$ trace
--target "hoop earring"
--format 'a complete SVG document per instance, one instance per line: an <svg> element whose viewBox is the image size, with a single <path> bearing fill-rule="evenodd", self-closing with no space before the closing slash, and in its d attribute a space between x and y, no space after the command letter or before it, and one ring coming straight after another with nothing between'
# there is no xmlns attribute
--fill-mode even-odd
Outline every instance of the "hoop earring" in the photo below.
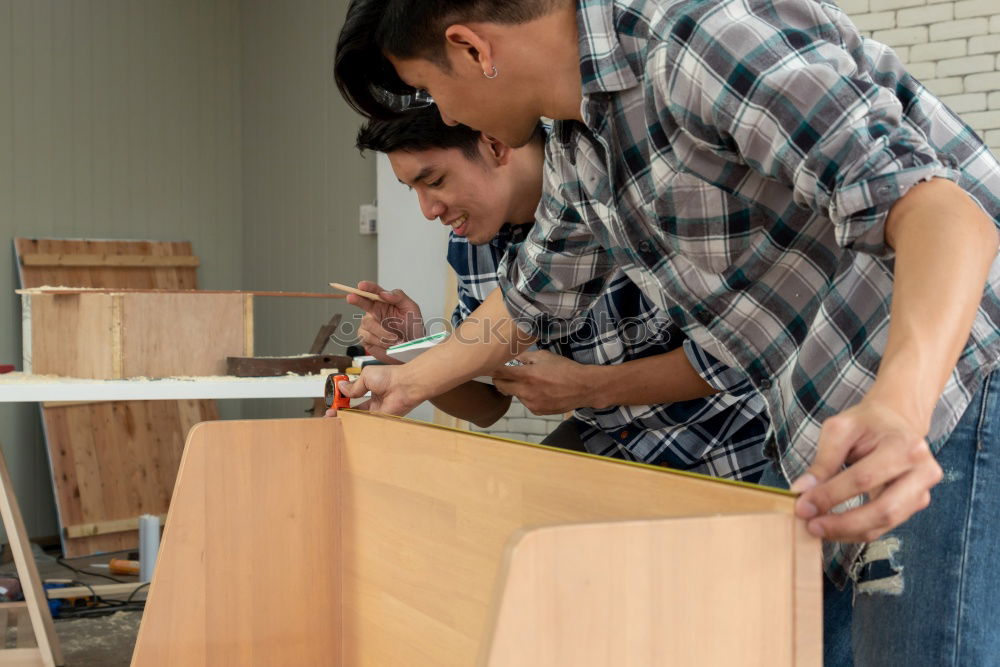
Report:
<svg viewBox="0 0 1000 667"><path fill-rule="evenodd" d="M498 76L498 72L497 68L494 64L492 67L492 75L488 74L484 71L483 74L485 78L490 79L494 79Z"/></svg>

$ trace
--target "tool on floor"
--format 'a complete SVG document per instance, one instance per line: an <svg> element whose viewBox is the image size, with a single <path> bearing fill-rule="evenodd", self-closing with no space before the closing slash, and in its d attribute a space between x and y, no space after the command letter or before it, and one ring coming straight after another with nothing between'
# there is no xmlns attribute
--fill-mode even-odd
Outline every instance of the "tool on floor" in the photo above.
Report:
<svg viewBox="0 0 1000 667"><path fill-rule="evenodd" d="M388 303L377 294L357 289L340 283L332 282L328 284L335 289L357 295L375 301L383 303Z"/></svg>
<svg viewBox="0 0 1000 667"><path fill-rule="evenodd" d="M343 381L349 381L349 376L340 374L338 375L331 375L327 377L324 393L327 407L332 407L337 409L346 408L350 408L350 397L343 396L340 391L338 382Z"/></svg>
<svg viewBox="0 0 1000 667"><path fill-rule="evenodd" d="M140 571L140 565L139 561L126 559L112 558L108 564L108 569L111 574L130 575L138 575Z"/></svg>

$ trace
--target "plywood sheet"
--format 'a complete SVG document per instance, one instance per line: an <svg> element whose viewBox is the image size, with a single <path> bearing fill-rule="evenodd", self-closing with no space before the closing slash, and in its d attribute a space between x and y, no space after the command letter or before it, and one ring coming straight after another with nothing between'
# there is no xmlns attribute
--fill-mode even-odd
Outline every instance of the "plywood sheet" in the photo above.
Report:
<svg viewBox="0 0 1000 667"><path fill-rule="evenodd" d="M248 327L252 330L252 310L249 323L245 319L247 297L241 294L145 294L127 293L122 295L121 349L123 360L121 377L195 375L225 375L227 356L252 356L252 339L248 339L246 331Z"/></svg>
<svg viewBox="0 0 1000 667"><path fill-rule="evenodd" d="M202 420L219 418L214 400L165 402L137 401L41 408L61 527L133 517L141 513L161 514L166 513L185 434L190 425ZM43 266L23 264L19 258L31 255L106 255L168 257L190 257L194 255L191 242L121 241L15 238L14 242L22 288L53 286L151 289L197 289L196 266ZM68 557L87 555L101 551L137 548L137 531L82 538L63 539L64 554Z"/></svg>
<svg viewBox="0 0 1000 667"><path fill-rule="evenodd" d="M214 401L131 401L127 402L108 402L44 409L47 438L53 470L59 475L55 488L62 527L130 518L143 514L161 514L167 511L187 431L198 422L219 419ZM63 538L67 557L137 547L137 531L128 531L76 538Z"/></svg>
<svg viewBox="0 0 1000 667"><path fill-rule="evenodd" d="M341 546L338 526L342 449L334 437L340 426L330 419L294 420L291 430L286 421L220 422L200 425L190 433L148 598L132 662L137 667L214 667L218 665L268 666L273 665L339 665L341 636L339 581Z"/></svg>
<svg viewBox="0 0 1000 667"><path fill-rule="evenodd" d="M22 287L52 286L193 289L197 288L196 267L147 267L107 266L89 267L67 266L58 267L42 266L25 266L19 262ZM15 248L18 258L30 255L74 254L83 255L108 255L193 256L193 251L191 242L129 241L119 241L15 238Z"/></svg>
<svg viewBox="0 0 1000 667"><path fill-rule="evenodd" d="M343 578L345 665L381 667L412 665L474 665L484 636L503 551L509 537L522 528L576 522L764 512L782 512L792 523L793 499L790 495L689 475L475 435L449 429L417 426L407 420L345 412L341 418L345 440L343 503L344 568ZM401 642L385 642L383 622L389 617L400 626ZM602 564L613 571L627 566L615 561ZM721 557L738 565L737 553ZM433 593L428 593L428 582L435 582ZM818 573L818 545L814 553Z"/></svg>
<svg viewBox="0 0 1000 667"><path fill-rule="evenodd" d="M790 548L793 527L787 516L777 513L566 525L528 530L511 549L492 641L484 650L488 667L563 667L605 667L609 665L667 667L676 665L762 667L793 666L792 633L794 610L790 604L794 567ZM701 640L708 630L711 641Z"/></svg>

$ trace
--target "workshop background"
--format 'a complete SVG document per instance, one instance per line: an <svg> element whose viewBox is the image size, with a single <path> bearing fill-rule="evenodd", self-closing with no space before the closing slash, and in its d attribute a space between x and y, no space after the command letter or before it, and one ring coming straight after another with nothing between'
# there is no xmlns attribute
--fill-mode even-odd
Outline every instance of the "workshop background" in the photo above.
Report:
<svg viewBox="0 0 1000 667"><path fill-rule="evenodd" d="M330 280L349 282L377 274L377 237L358 234L358 207L376 200L376 160L361 158L353 146L359 120L342 101L332 79L332 54L348 0L0 0L0 237L30 236L191 240L200 259L199 284L204 289L320 290ZM1000 153L1000 4L994 0L840 0L861 29L895 48L914 73L979 132ZM30 536L52 536L58 533L50 478L36 405L0 403L0 437ZM256 354L300 353L330 313L329 301L260 300L256 314ZM20 308L13 252L0 253L0 309L10 324L0 329L0 362L20 364ZM555 418L539 421L517 405L489 432L533 441L553 428ZM302 413L302 401L219 402L224 416L292 416ZM349 317L353 310L341 303L333 308ZM429 256L423 261L437 265L443 258Z"/></svg>

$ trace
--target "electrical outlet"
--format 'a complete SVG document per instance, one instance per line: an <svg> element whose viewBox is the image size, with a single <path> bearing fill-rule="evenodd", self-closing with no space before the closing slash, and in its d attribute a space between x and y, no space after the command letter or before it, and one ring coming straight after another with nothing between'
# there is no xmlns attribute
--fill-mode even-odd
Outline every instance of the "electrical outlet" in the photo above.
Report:
<svg viewBox="0 0 1000 667"><path fill-rule="evenodd" d="M377 233L377 206L369 204L364 204L359 207L359 231L361 235L373 235Z"/></svg>

